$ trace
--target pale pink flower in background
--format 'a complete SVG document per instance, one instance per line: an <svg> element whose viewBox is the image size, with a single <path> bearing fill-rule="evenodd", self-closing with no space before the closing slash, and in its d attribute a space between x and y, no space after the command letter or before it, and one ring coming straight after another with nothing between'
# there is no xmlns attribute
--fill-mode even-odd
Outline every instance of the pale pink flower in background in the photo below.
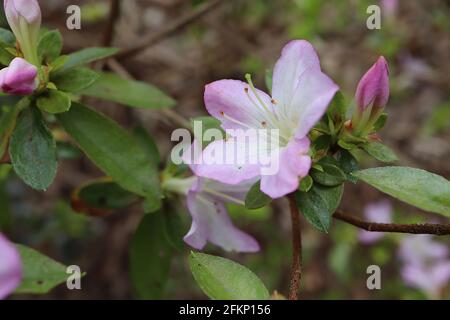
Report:
<svg viewBox="0 0 450 320"><path fill-rule="evenodd" d="M392 20L396 16L398 9L398 0L380 0L380 4L382 9L382 15L388 19L386 20Z"/></svg>
<svg viewBox="0 0 450 320"><path fill-rule="evenodd" d="M392 218L392 207L390 202L386 200L381 200L381 201L369 204L365 207L364 211L364 215L367 221L371 222L380 223L390 223ZM372 244L376 242L385 236L385 233L381 232L373 232L362 230L359 233L358 237L360 241L365 244Z"/></svg>
<svg viewBox="0 0 450 320"><path fill-rule="evenodd" d="M236 80L220 80L207 85L205 89L204 100L208 112L220 121L224 129L242 129L243 131L257 129L274 129L279 131L280 143L269 150L269 164L277 162L279 170L273 174L264 174L264 165L249 163L224 164L214 161L214 155L221 154L221 151L231 145L245 154L245 146L239 145L246 139L240 139L239 134L232 135L225 140L212 142L203 152L204 164L197 166L196 175L216 180L229 184L238 184L248 179L261 178L261 190L272 198L279 198L296 190L299 185L299 179L307 175L311 166L311 159L308 154L310 142L307 136L309 132L324 114L338 87L331 79L322 72L318 56L310 43L303 40L290 41L283 49L281 56L275 66L273 74L272 97L254 87L252 81L247 77L248 83ZM259 158L264 158L268 149L259 148L256 152L265 153Z"/></svg>
<svg viewBox="0 0 450 320"><path fill-rule="evenodd" d="M448 259L448 246L433 240L432 235L412 235L404 238L401 243L399 251L399 256L403 263L401 271L401 275L406 284L412 287L422 290L432 299L439 299L444 288L448 286L450 278L450 259Z"/></svg>
<svg viewBox="0 0 450 320"><path fill-rule="evenodd" d="M21 281L22 275L22 267L19 254L16 249L14 245L10 242L0 233L0 300L3 299L14 291Z"/></svg>
<svg viewBox="0 0 450 320"><path fill-rule="evenodd" d="M13 95L28 95L32 93L37 88L37 84L38 80L36 79L38 71L36 67L25 60L21 58L16 58L11 61L9 66L0 70L0 88L2 92Z"/></svg>

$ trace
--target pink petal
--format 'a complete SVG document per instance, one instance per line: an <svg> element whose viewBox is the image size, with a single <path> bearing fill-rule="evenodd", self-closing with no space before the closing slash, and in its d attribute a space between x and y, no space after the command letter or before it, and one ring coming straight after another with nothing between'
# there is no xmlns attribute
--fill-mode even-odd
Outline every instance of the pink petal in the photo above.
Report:
<svg viewBox="0 0 450 320"><path fill-rule="evenodd" d="M221 80L208 84L205 88L204 99L207 110L211 115L221 121L223 129L235 129L262 128L264 123L268 123L267 116L267 111L262 107L253 93L249 88L249 84L236 80ZM265 104L267 108L272 108L271 98L263 91L257 90L259 96Z"/></svg>
<svg viewBox="0 0 450 320"><path fill-rule="evenodd" d="M355 97L357 105L361 112L363 111L373 103L373 108L381 108L386 105L389 97L389 74L387 62L384 57L380 57L377 61L366 73L361 79L357 87Z"/></svg>
<svg viewBox="0 0 450 320"><path fill-rule="evenodd" d="M22 268L19 254L16 249L14 245L8 241L5 237L0 234L0 299L4 298L13 292L20 283L22 275Z"/></svg>
<svg viewBox="0 0 450 320"><path fill-rule="evenodd" d="M312 45L308 42L304 40L294 40L285 45L282 51L281 56L275 65L273 75L272 96L277 101L277 105L281 106L281 107L290 105L299 83L300 77L304 72L305 70L309 68L320 71L320 64L319 59Z"/></svg>
<svg viewBox="0 0 450 320"><path fill-rule="evenodd" d="M295 134L296 138L304 138L309 132L325 113L328 106L335 94L338 90L338 86L327 76L319 70L312 68L307 68L301 75L299 79L298 87L294 95L289 112L292 119L298 119L298 126Z"/></svg>
<svg viewBox="0 0 450 320"><path fill-rule="evenodd" d="M257 153L261 151L256 145L250 145L238 137L230 137L226 140L215 141L209 144L204 150L202 154L202 163L196 166L195 171L196 175L225 183L234 185L250 179L254 178L260 174L260 165L257 161L258 157Z"/></svg>
<svg viewBox="0 0 450 320"><path fill-rule="evenodd" d="M5 0L4 5L5 13L8 19L10 26L12 22L20 16L24 17L29 24L38 22L39 24L41 20L41 13L39 4L37 0Z"/></svg>
<svg viewBox="0 0 450 320"><path fill-rule="evenodd" d="M188 233L184 238L185 242L197 249L202 250L208 241L223 248L225 251L250 252L255 252L259 250L259 246L254 238L236 228L229 217L224 204L220 201L203 193L199 193L194 191L189 191L187 199L187 204L193 220L192 226Z"/></svg>
<svg viewBox="0 0 450 320"><path fill-rule="evenodd" d="M299 139L292 139L286 147L273 154L273 161L278 161L279 164L277 173L273 175L262 175L261 180L261 190L272 198L279 198L297 190L299 183L299 178L307 175L311 166L311 159L307 154L309 148L310 142L308 138Z"/></svg>

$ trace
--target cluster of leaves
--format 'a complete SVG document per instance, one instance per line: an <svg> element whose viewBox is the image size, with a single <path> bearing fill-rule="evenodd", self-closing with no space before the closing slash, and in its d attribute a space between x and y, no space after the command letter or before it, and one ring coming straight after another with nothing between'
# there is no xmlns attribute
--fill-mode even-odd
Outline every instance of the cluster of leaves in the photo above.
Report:
<svg viewBox="0 0 450 320"><path fill-rule="evenodd" d="M52 183L57 173L58 161L68 143L76 145L72 148L80 149L107 177L87 184L74 191L73 202L75 208L85 212L101 215L107 210L116 209L141 200L144 212L154 212L160 208L162 195L153 142L148 140L141 129L137 129L132 133L127 132L111 119L80 102L80 97L89 96L119 103L129 107L155 109L174 107L175 101L155 87L143 82L127 80L111 73L93 71L85 65L97 60L106 58L116 53L118 49L110 48L89 48L66 55L61 54L63 45L61 34L56 30L41 30L38 51L41 66L38 73L40 85L33 95L21 98L1 95L0 132L0 158L12 164L1 164L5 168L12 168L16 174L24 183L37 190L47 190ZM67 279L66 267L24 246L19 246L24 268L24 278L22 286L17 290L21 293L44 293ZM18 53L15 47L15 36L7 29L0 29L0 63L7 66ZM105 200L104 193L111 196Z"/></svg>

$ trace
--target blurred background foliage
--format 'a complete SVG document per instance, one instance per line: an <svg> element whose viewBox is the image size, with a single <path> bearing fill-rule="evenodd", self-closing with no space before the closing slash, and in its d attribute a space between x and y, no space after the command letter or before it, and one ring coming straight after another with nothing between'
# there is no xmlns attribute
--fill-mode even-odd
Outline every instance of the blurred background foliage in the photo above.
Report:
<svg viewBox="0 0 450 320"><path fill-rule="evenodd" d="M259 87L263 88L266 71L271 69L285 43L291 39L303 38L312 42L318 51L324 71L339 84L347 100L351 104L358 80L381 54L390 62L391 98L386 110L389 115L388 125L381 133L382 139L400 155L400 164L423 168L450 179L450 2L443 0L390 1L362 0L327 1L323 0L229 0L207 15L134 57L121 60L124 69L136 78L156 85L178 100L176 111L187 118L204 115L203 88L206 83L223 78L242 79L245 73L251 73ZM140 208L136 206L101 218L88 217L74 212L70 205L70 192L85 182L103 175L73 147L61 141L59 155L63 160L56 181L45 193L33 191L15 178L6 165L0 167L0 226L14 241L29 245L67 265L78 264L88 275L82 280L83 291L68 291L63 285L43 297L56 299L139 298L130 282L128 258L131 238L141 218ZM402 263L398 257L398 247L405 235L388 235L374 244L362 244L358 237L359 229L336 221L329 235L321 234L303 222L304 248L304 273L301 290L303 299L419 299L430 298L423 289L410 287L401 278ZM230 208L233 219L241 227L256 237L263 248L258 254L227 254L212 245L204 251L240 262L260 276L270 290L287 294L291 258L290 229L286 203L278 200L272 207L250 212L237 206ZM64 36L66 53L85 47L101 45L109 12L109 1L46 0L41 2L45 27L60 29ZM115 25L113 46L125 48L134 44L143 37L158 30L207 1L193 0L121 0L121 14ZM148 110L129 109L89 98L87 102L130 129L139 124L148 130L157 142L164 158L172 146L170 135L175 127L160 113ZM194 282L187 265L188 246L182 245L172 261L164 298L195 299L205 298ZM354 185L348 184L341 208L352 214L361 216L367 204L384 198L380 193L363 184ZM406 223L431 221L442 222L439 218L392 200L395 222ZM82 30L69 31L66 27L66 7L71 4L79 4L82 9ZM382 289L370 291L366 286L366 268L373 264L380 265L382 272ZM382 30L366 29L367 7L372 4L382 5ZM190 218L184 205L174 201L171 210L181 218L180 236L188 230ZM438 298L450 298L444 282ZM365 166L378 165L361 154ZM385 8L392 2L398 4L394 10ZM449 238L438 238L440 242L448 246ZM0 23L5 28L5 20L2 16ZM159 258L154 256L154 263L159 264Z"/></svg>

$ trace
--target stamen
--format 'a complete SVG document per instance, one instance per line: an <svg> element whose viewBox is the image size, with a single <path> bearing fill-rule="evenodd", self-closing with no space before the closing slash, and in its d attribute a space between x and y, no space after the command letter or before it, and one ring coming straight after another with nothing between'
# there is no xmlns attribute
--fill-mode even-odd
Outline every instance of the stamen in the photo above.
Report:
<svg viewBox="0 0 450 320"><path fill-rule="evenodd" d="M221 115L226 119L232 122L240 125L249 129L253 129L252 127L236 119L233 119L235 118L229 116L222 111L221 110Z"/></svg>
<svg viewBox="0 0 450 320"><path fill-rule="evenodd" d="M211 189L205 188L204 191L213 195L216 196L226 199L237 204L244 205L245 205L245 202L232 196Z"/></svg>

